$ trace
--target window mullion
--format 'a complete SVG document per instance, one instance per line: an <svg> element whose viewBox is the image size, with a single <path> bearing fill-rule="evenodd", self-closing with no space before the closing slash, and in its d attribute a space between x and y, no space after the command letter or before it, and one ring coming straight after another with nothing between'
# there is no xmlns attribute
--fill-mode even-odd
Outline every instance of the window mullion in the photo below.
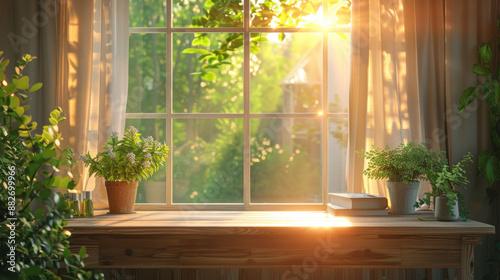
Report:
<svg viewBox="0 0 500 280"><path fill-rule="evenodd" d="M243 169L244 174L243 179L243 201L246 209L250 206L250 166L250 151L251 147L250 138L250 0L244 0L244 61L243 65L244 73L244 128L243 143L244 147L243 160Z"/></svg>
<svg viewBox="0 0 500 280"><path fill-rule="evenodd" d="M173 81L172 72L172 31L171 33L172 25L172 1L166 1L166 23L167 27L166 34L166 79L166 129L167 134L166 137L167 144L172 150L173 146L173 139L172 116L172 110L173 106L172 102L172 79ZM171 152L167 161L167 170L166 183L167 187L166 196L166 206L172 206L173 188L173 182L172 173L173 163L173 155Z"/></svg>
<svg viewBox="0 0 500 280"><path fill-rule="evenodd" d="M322 136L322 200L325 207L328 202L328 135L329 137L328 128L328 106L328 58L329 60L328 53L328 0L323 0L323 28L324 26L323 35L323 40L322 44L323 48L323 63L322 68L323 72L323 76L322 83L323 81L322 91L323 95L322 106L323 109Z"/></svg>

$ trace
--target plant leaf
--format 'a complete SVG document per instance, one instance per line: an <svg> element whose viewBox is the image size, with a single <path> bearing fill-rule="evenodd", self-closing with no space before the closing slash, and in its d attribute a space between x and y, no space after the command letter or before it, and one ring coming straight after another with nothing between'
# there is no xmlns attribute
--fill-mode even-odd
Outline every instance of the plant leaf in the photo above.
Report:
<svg viewBox="0 0 500 280"><path fill-rule="evenodd" d="M281 42L286 38L285 32L284 34L283 32L279 34L278 37Z"/></svg>
<svg viewBox="0 0 500 280"><path fill-rule="evenodd" d="M86 256L86 247L82 246L79 252L80 257L83 258Z"/></svg>
<svg viewBox="0 0 500 280"><path fill-rule="evenodd" d="M492 48L490 44L491 43L482 43L478 49L478 53L480 62L482 65L489 65L491 61L492 55Z"/></svg>
<svg viewBox="0 0 500 280"><path fill-rule="evenodd" d="M483 83L482 88L485 98L486 101L490 106L496 104L499 96L500 91L500 87L498 81L490 79L488 79Z"/></svg>
<svg viewBox="0 0 500 280"><path fill-rule="evenodd" d="M483 175L484 173L486 164L488 160L491 155L489 151L484 151L480 153L478 157L478 163L479 175Z"/></svg>
<svg viewBox="0 0 500 280"><path fill-rule="evenodd" d="M210 41L207 37L203 36L201 36L196 38L195 38L192 43L193 46L201 45L205 46L209 46L210 45Z"/></svg>
<svg viewBox="0 0 500 280"><path fill-rule="evenodd" d="M28 76L24 76L17 80L13 80L13 82L16 81L15 83L18 89L28 89L29 87L29 78Z"/></svg>
<svg viewBox="0 0 500 280"><path fill-rule="evenodd" d="M336 32L338 33L335 33L341 37L341 38L346 39L347 39L347 35L346 37L345 33Z"/></svg>
<svg viewBox="0 0 500 280"><path fill-rule="evenodd" d="M38 90L44 85L41 83L37 83L31 87L29 91L29 92L33 92Z"/></svg>
<svg viewBox="0 0 500 280"><path fill-rule="evenodd" d="M199 53L203 55L204 54L210 54L210 52L206 50L202 49L194 48L188 48L182 51L184 52L182 53L186 54Z"/></svg>
<svg viewBox="0 0 500 280"><path fill-rule="evenodd" d="M490 155L485 165L485 172L487 180L490 185L499 180L500 180L500 159L493 155Z"/></svg>
<svg viewBox="0 0 500 280"><path fill-rule="evenodd" d="M208 81L215 81L216 77L217 76L213 73L209 72L204 72L201 74L201 78Z"/></svg>
<svg viewBox="0 0 500 280"><path fill-rule="evenodd" d="M486 66L479 64L474 64L473 67L472 72L482 76L491 77L492 74L491 69Z"/></svg>
<svg viewBox="0 0 500 280"><path fill-rule="evenodd" d="M461 112L477 98L478 88L474 86L472 86L464 90L460 99L460 105L458 109L460 113Z"/></svg>

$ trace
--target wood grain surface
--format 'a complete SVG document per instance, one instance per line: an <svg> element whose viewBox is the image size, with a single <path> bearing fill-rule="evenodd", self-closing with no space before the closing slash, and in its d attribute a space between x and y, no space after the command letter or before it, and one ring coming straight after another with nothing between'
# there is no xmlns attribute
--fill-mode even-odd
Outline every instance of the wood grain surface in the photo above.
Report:
<svg viewBox="0 0 500 280"><path fill-rule="evenodd" d="M312 276L318 269L337 268L458 268L463 279L468 279L473 259L472 246L480 242L479 234L494 234L494 226L470 220L465 222L438 222L433 219L432 213L420 213L413 215L394 215L375 217L334 217L322 212L204 212L142 212L124 215L109 215L99 211L95 218L76 218L70 221L67 228L72 232L71 245L75 251L82 245L89 247L89 267L111 268L172 269L204 268L204 273L217 273L209 269L224 268L230 273L237 269L249 269L239 273L253 273L255 268L269 268L272 275L278 269L280 275L307 275Z"/></svg>
<svg viewBox="0 0 500 280"><path fill-rule="evenodd" d="M425 234L444 235L457 233L474 235L483 234L495 234L494 226L471 220L466 221L446 222L436 221L431 213L420 213L412 215L394 215L371 217L334 217L325 212L273 212L245 211L238 212L222 211L166 211L162 212L150 211L138 212L134 214L111 215L103 211L96 211L96 216L92 218L75 218L69 221L68 227L73 233L100 234L120 233L125 234L160 234L164 233L187 234L193 234L203 232L204 235L236 234L241 235L258 235L266 233L294 233L299 234L304 231L319 231L372 234L405 234L414 235Z"/></svg>

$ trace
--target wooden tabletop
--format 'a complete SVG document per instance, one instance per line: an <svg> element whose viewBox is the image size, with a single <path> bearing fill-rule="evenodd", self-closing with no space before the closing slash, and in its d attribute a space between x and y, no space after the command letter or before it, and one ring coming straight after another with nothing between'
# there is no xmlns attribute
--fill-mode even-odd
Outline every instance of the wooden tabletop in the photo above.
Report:
<svg viewBox="0 0 500 280"><path fill-rule="evenodd" d="M139 211L134 214L109 214L101 210L92 218L76 218L70 219L67 228L74 234L111 234L115 233L126 234L188 234L201 231L205 234L242 234L246 235L268 233L290 232L308 230L331 231L364 234L396 234L400 235L411 234L444 235L459 234L463 235L494 234L495 230L494 226L471 220L466 221L442 222L435 220L432 212L422 212L411 215L399 215L356 217L335 217L325 212L298 212L288 211L284 212L246 211Z"/></svg>

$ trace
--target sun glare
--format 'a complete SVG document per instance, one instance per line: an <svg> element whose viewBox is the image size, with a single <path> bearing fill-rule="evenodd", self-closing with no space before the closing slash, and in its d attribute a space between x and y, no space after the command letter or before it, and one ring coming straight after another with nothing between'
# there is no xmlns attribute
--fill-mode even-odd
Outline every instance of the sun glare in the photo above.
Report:
<svg viewBox="0 0 500 280"><path fill-rule="evenodd" d="M288 212L284 212L268 213L273 216L278 217L288 226L314 227L347 227L352 226L350 222L347 218L330 216L329 214L323 212L293 211Z"/></svg>

